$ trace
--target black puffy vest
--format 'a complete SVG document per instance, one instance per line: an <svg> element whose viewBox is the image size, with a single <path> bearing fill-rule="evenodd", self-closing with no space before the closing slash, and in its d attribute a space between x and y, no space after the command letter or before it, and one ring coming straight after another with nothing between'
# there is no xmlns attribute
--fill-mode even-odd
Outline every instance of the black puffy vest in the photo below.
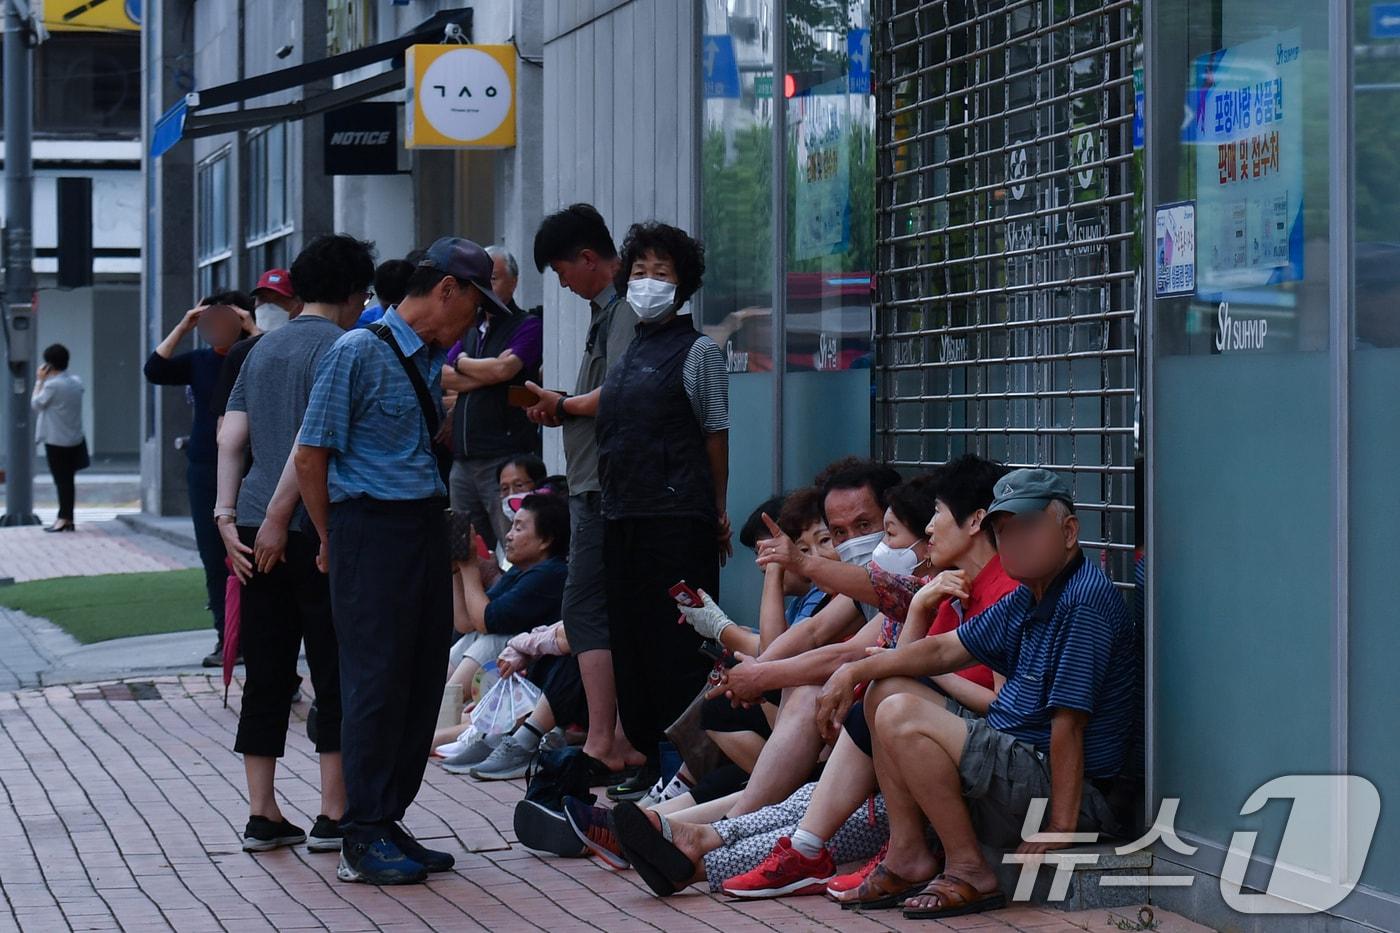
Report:
<svg viewBox="0 0 1400 933"><path fill-rule="evenodd" d="M666 323L638 327L638 335L618 363L610 367L602 392L596 425L604 517L611 519L638 517L687 516L717 520L714 485L703 434L683 385L683 369L688 353L700 337L689 315L677 315Z"/></svg>

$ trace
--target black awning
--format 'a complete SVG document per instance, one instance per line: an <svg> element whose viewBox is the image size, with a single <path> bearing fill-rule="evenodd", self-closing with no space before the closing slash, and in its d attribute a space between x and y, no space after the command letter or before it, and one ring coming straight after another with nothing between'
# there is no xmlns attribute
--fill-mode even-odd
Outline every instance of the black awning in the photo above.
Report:
<svg viewBox="0 0 1400 933"><path fill-rule="evenodd" d="M187 96L188 107L181 136L188 137L211 135L291 120L296 120L387 92L403 84L402 55L411 45L440 42L447 26L458 25L467 42L471 42L473 11L470 7L439 11L405 35L384 42L284 69L197 91ZM334 77L372 64L399 59L391 71L293 103L259 108L211 113L207 111Z"/></svg>

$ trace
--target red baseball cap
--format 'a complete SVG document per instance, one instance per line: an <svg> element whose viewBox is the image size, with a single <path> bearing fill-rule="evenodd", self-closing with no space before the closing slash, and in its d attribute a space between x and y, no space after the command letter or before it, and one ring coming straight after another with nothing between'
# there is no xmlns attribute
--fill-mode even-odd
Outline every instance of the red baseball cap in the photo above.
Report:
<svg viewBox="0 0 1400 933"><path fill-rule="evenodd" d="M295 294L292 288L289 271L285 269L269 269L263 273L252 291L254 295L260 290L268 290L288 298L294 298Z"/></svg>

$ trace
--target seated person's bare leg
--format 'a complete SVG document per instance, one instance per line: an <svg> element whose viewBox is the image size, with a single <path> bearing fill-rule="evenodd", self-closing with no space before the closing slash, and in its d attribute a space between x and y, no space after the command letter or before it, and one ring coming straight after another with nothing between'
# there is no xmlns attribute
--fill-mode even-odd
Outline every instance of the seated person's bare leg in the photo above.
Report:
<svg viewBox="0 0 1400 933"><path fill-rule="evenodd" d="M799 823L799 830L811 833L824 843L828 841L860 805L876 790L874 762L843 731L837 741L813 793L805 814Z"/></svg>
<svg viewBox="0 0 1400 933"><path fill-rule="evenodd" d="M906 680L899 690L885 698L876 714L875 735L880 786L884 789L892 829L891 846L884 865L909 880L919 880L933 876L936 866L922 836L923 819L926 815L944 848L944 871L985 893L998 889L996 874L984 860L962 792L959 765L967 734L967 720L947 710L943 697L917 681ZM908 907L938 907L938 898L917 898Z"/></svg>
<svg viewBox="0 0 1400 933"><path fill-rule="evenodd" d="M470 657L464 657L460 664L447 681L448 685L461 685L466 696L470 701L472 680L482 667L476 660Z"/></svg>
<svg viewBox="0 0 1400 933"><path fill-rule="evenodd" d="M617 697L612 652L606 649L593 649L577 654L589 712L588 732L582 751L615 770L642 765L646 757L634 748L623 732L617 714Z"/></svg>
<svg viewBox="0 0 1400 933"><path fill-rule="evenodd" d="M750 813L765 805L783 800L808 780L824 746L815 724L815 702L821 688L814 686L800 686L785 690L779 714L772 734L759 757L747 785L728 815L732 817Z"/></svg>
<svg viewBox="0 0 1400 933"><path fill-rule="evenodd" d="M724 818L737 800L739 794L737 793L702 803L697 804L687 795L688 804L674 806L681 798L664 802L651 809L660 814L668 816L668 820L679 820L686 823L707 824Z"/></svg>
<svg viewBox="0 0 1400 933"><path fill-rule="evenodd" d="M708 825L688 823L666 818L672 834L672 843L691 860L695 867L693 877L686 883L691 884L706 880L704 855L719 848L724 844L717 831ZM655 828L660 829L661 815L652 810L647 810L647 816Z"/></svg>
<svg viewBox="0 0 1400 933"><path fill-rule="evenodd" d="M729 760L747 773L752 773L764 746L766 740L756 732L749 731L737 732L724 732L706 731L707 735Z"/></svg>

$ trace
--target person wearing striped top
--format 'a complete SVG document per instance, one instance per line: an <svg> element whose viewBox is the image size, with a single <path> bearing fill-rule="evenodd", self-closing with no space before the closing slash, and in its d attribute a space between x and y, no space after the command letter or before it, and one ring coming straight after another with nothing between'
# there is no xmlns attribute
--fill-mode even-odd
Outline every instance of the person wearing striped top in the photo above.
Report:
<svg viewBox="0 0 1400 933"><path fill-rule="evenodd" d="M1038 855L1064 845L1034 836L1023 841L1020 830L1034 799L1048 799L1042 833L1096 832L1112 838L1122 832L1122 824L1106 797L1123 767L1139 712L1135 707L1136 633L1124 600L1100 568L1083 557L1070 489L1059 476L1041 468L1008 472L994 487L996 499L988 510L1004 571L1022 584L990 608L951 631L887 654L881 700L873 720L876 769L891 821L891 843L882 864L869 875L857 901L904 896L906 917L926 919L997 908L1007 902L978 842ZM914 678L959 670L979 661L1007 678L984 719L965 719L952 713ZM823 694L817 715L826 719L840 711L841 697ZM941 858L932 852L923 835L926 817L944 848Z"/></svg>

